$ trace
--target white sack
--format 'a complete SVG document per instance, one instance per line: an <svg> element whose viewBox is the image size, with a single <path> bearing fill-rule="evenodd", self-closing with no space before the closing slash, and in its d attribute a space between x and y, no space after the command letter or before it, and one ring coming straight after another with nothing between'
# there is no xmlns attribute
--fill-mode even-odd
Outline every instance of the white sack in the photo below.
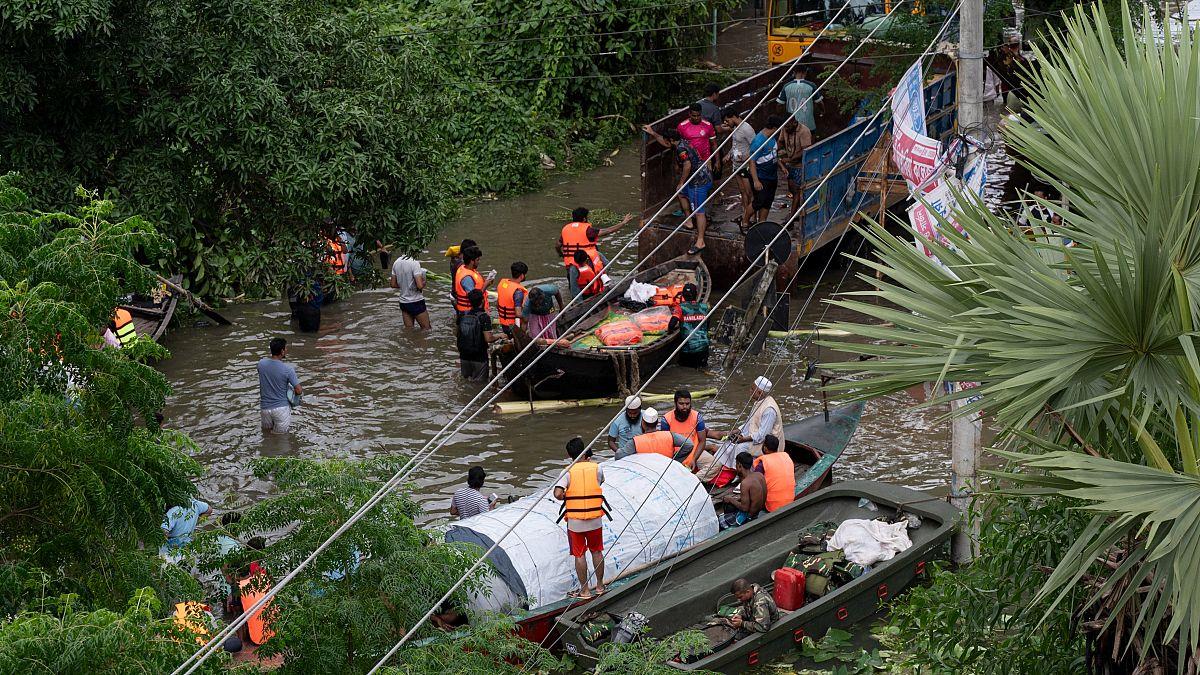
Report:
<svg viewBox="0 0 1200 675"><path fill-rule="evenodd" d="M657 291L657 287L652 284L632 281L628 289L624 294L624 298L635 301L644 303L653 298Z"/></svg>
<svg viewBox="0 0 1200 675"><path fill-rule="evenodd" d="M908 549L913 545L907 533L907 521L891 524L876 520L850 519L842 522L828 542L828 550L842 549L847 560L865 566L892 559L898 553Z"/></svg>

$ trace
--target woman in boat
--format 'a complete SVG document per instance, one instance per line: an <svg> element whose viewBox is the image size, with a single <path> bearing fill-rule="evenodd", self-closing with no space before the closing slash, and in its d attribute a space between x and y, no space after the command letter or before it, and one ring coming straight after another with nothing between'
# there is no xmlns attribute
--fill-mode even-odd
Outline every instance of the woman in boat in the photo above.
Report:
<svg viewBox="0 0 1200 675"><path fill-rule="evenodd" d="M552 325L557 314L553 309L556 302L560 312L563 307L564 303L560 289L554 284L542 284L530 288L526 294L522 309L526 331L531 338L539 336L544 340L551 341L557 339L557 325Z"/></svg>

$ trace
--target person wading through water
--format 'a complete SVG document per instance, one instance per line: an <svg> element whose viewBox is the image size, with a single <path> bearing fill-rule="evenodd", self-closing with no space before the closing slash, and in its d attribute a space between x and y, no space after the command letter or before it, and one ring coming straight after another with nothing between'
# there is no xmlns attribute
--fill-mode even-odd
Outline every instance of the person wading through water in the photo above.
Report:
<svg viewBox="0 0 1200 675"><path fill-rule="evenodd" d="M565 270L568 276L568 289L572 297L579 295L579 286L574 284L572 269L579 265L575 255L576 251L585 251L592 266L598 274L602 274L607 264L607 260L599 251L598 246L602 238L620 230L635 219L633 214L626 214L617 224L607 228L598 228L588 221L590 211L582 206L572 210L572 221L563 226L556 245L557 254L562 256Z"/></svg>
<svg viewBox="0 0 1200 675"><path fill-rule="evenodd" d="M486 382L488 375L488 360L487 345L498 340L499 336L493 334L491 320L484 307L484 292L478 289L473 289L467 295L472 309L458 317L456 338L460 359L460 371L463 378L471 382Z"/></svg>
<svg viewBox="0 0 1200 675"><path fill-rule="evenodd" d="M527 288L523 285L529 268L524 262L516 261L511 264L510 271L512 276L501 280L497 287L497 302L498 321L502 330L507 336L512 337L514 328L521 326L523 317L522 310L527 292Z"/></svg>
<svg viewBox="0 0 1200 675"><path fill-rule="evenodd" d="M585 599L604 593L603 518L607 517L611 520L602 488L604 477L602 467L591 460L592 453L577 436L566 443L567 456L572 460L579 458L559 480L554 487L554 497L562 502L560 520L565 517L567 521L568 544L580 585L579 590L570 592L569 596ZM584 552L590 552L596 580L595 586L589 589L587 560Z"/></svg>

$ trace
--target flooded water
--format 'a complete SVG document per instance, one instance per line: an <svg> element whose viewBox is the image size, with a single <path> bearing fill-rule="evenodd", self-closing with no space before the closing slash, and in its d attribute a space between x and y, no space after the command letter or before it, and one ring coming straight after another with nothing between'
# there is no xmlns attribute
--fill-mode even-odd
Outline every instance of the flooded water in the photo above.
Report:
<svg viewBox="0 0 1200 675"><path fill-rule="evenodd" d="M197 458L208 471L199 484L204 498L232 505L249 501L270 489L250 476L248 462L255 457L287 455L336 458L408 455L420 449L480 388L459 380L446 286L432 281L427 292L435 329L427 335L406 330L391 289L367 290L325 309L320 334L297 333L284 301L239 305L225 312L236 324L171 330L164 342L173 356L161 365L175 390L165 411L168 425L189 434L201 447ZM445 515L451 493L464 483L468 466L480 463L488 472L486 491L522 496L544 486L564 463L564 443L575 434L590 440L619 411L615 408L592 408L523 415L501 415L485 409L414 473L414 496L433 518ZM449 266L439 251L469 235L485 251L480 270L497 269L503 276L514 259L528 263L531 278L561 276L561 262L552 251L561 223L546 217L559 208L582 205L622 212L637 209L637 157L625 147L612 164L577 178L553 180L542 193L476 205L420 255L430 270L446 273ZM936 411L914 411L906 396L870 402L855 439L836 468L837 478L876 478L923 489L945 485L948 468L948 434ZM743 412L752 379L769 370L788 422L821 410L814 382L804 382L805 360L817 357L815 347L802 350L772 340L762 354L746 359L737 371L708 377L693 370L668 366L646 391L669 393L679 387L722 387L719 397L703 401L702 413L714 427L729 428ZM289 357L306 391L291 434L264 438L258 423L257 360L267 354L267 342L277 335L289 339ZM797 284L818 284L816 298L829 297L846 271L836 267L820 280L816 264ZM611 255L634 234L632 226L604 242L604 250ZM614 263L619 273L633 265L636 245ZM804 318L808 326L828 307L814 300ZM799 308L810 288L793 296L793 308ZM711 363L719 364L722 351L716 351Z"/></svg>

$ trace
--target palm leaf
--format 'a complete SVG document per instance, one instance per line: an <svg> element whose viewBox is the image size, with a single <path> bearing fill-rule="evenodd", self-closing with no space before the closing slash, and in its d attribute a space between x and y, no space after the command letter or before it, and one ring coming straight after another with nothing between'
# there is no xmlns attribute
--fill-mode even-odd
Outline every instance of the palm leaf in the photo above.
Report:
<svg viewBox="0 0 1200 675"><path fill-rule="evenodd" d="M1121 581L1126 586L1109 613L1112 622L1139 593L1139 589L1145 589L1135 626L1142 631L1144 645L1163 644L1179 637L1183 653L1193 653L1200 645L1200 584L1195 583L1200 577L1200 478L1114 460L1061 451L1040 455L999 452L1026 470L1020 473L995 472L996 476L1019 479L1020 485L1007 490L1017 494L1041 494L1044 487L1082 502L1081 508L1097 514L1073 547L1064 557L1039 592L1038 600L1053 596L1055 605L1120 542L1135 541L1125 560L1109 575L1090 601L1094 604ZM1170 621L1163 623L1169 609Z"/></svg>

